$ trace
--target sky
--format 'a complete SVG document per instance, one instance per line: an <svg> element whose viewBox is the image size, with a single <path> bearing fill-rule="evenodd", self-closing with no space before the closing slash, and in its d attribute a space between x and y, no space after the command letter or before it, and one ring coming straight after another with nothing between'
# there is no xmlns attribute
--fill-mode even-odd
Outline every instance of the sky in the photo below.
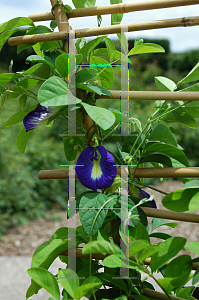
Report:
<svg viewBox="0 0 199 300"><path fill-rule="evenodd" d="M186 27L172 28L149 30L127 33L127 37L130 39L140 38L145 39L145 38L156 39L168 39L170 42L171 52L178 53L191 50L199 50L199 26L193 26L191 27ZM36 0L32 1L22 0L0 0L0 24L16 17L26 17L30 14L48 12L51 10L50 0ZM169 8L127 13L123 16L122 23L127 24L127 23L148 21L178 18L194 16L199 16L199 4L194 5L184 6L173 8ZM93 17L87 17L70 19L69 22L73 29L97 27L97 16ZM105 26L110 25L111 19L110 15L104 15L102 18L102 22L101 26ZM95 5L107 5L110 3L106 0L97 0ZM144 0L123 0L123 3L136 2L142 1ZM72 0L62 1L74 8ZM49 22L35 22L36 25L42 24L43 25L49 26ZM116 35L110 35L109 37L113 39L117 39Z"/></svg>

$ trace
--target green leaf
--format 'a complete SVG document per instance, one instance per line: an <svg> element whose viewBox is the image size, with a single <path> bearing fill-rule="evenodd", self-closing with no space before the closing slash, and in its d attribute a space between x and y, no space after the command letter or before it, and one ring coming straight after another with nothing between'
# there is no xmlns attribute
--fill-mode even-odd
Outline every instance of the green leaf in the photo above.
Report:
<svg viewBox="0 0 199 300"><path fill-rule="evenodd" d="M190 115L187 112L185 108L179 107L178 109L167 114L162 120L169 123L178 122L182 124L184 124L189 127L192 128L196 129L197 125L197 123L195 119Z"/></svg>
<svg viewBox="0 0 199 300"><path fill-rule="evenodd" d="M136 229L135 239L137 240L140 239L145 240L149 245L150 243L150 239L147 231L144 225L140 222L139 221Z"/></svg>
<svg viewBox="0 0 199 300"><path fill-rule="evenodd" d="M84 45L80 50L80 54L84 55L83 56L82 60L84 60L97 45L107 36L100 36L102 37L98 37L84 44ZM75 0L78 1L79 4L80 2L79 0Z"/></svg>
<svg viewBox="0 0 199 300"><path fill-rule="evenodd" d="M129 247L129 257L130 257L136 253L139 252L144 249L148 247L149 245L149 243L145 240L136 240L132 242L130 242Z"/></svg>
<svg viewBox="0 0 199 300"><path fill-rule="evenodd" d="M49 293L57 300L60 300L60 294L59 287L57 281L53 275L48 271L42 268L30 268L32 269L28 269L27 271L30 277L38 284L42 287Z"/></svg>
<svg viewBox="0 0 199 300"><path fill-rule="evenodd" d="M13 73L2 73L4 74L0 74L0 86L4 86L3 85L19 78L21 78L21 75Z"/></svg>
<svg viewBox="0 0 199 300"><path fill-rule="evenodd" d="M93 235L98 231L102 224L106 216L108 211L107 209L103 209L101 210L102 205L107 201L107 196L101 193L95 192L91 193L85 193L81 199L79 206L79 214L81 222L87 234L89 234ZM107 203L105 207L107 208Z"/></svg>
<svg viewBox="0 0 199 300"><path fill-rule="evenodd" d="M117 13L119 14L111 14L111 25L116 25L121 23L123 16L123 14L121 13ZM114 4L118 4L122 3L122 0L110 0L110 4L112 5Z"/></svg>
<svg viewBox="0 0 199 300"><path fill-rule="evenodd" d="M146 152L151 152L149 153L157 152L162 153L170 157L175 159L183 164L183 165L188 166L188 161L186 156L183 151L175 147L175 146L158 142L160 143L155 143L146 148Z"/></svg>
<svg viewBox="0 0 199 300"><path fill-rule="evenodd" d="M153 237L165 240L171 237L171 235L165 233L159 232L156 232L152 233L148 236Z"/></svg>
<svg viewBox="0 0 199 300"><path fill-rule="evenodd" d="M114 277L110 274L104 273L98 273L96 276L101 280L102 280L103 283L107 283L107 282L112 284L118 287L126 292L128 292L127 286L126 285L124 281L119 278L120 279L111 278Z"/></svg>
<svg viewBox="0 0 199 300"><path fill-rule="evenodd" d="M16 17L18 18L14 18L4 23L0 24L0 33L4 31L11 30L11 29L25 25L29 25L34 26L34 24L32 20L26 17Z"/></svg>
<svg viewBox="0 0 199 300"><path fill-rule="evenodd" d="M199 209L199 190L191 199L189 203L189 211L192 212L193 212Z"/></svg>
<svg viewBox="0 0 199 300"><path fill-rule="evenodd" d="M199 61L194 68L189 72L187 76L180 81L179 80L178 84L181 83L188 83L190 82L199 80Z"/></svg>
<svg viewBox="0 0 199 300"><path fill-rule="evenodd" d="M98 74L97 70L88 68L81 70L80 71L76 73L76 82L79 83L83 83L91 80Z"/></svg>
<svg viewBox="0 0 199 300"><path fill-rule="evenodd" d="M32 278L31 280L31 284L28 289L26 293L26 297L27 299L31 297L33 295L38 293L38 292L42 287L36 283Z"/></svg>
<svg viewBox="0 0 199 300"><path fill-rule="evenodd" d="M24 153L25 151L26 146L30 136L34 129L27 132L26 131L25 127L24 126L18 133L16 140L16 142L17 148L19 152Z"/></svg>
<svg viewBox="0 0 199 300"><path fill-rule="evenodd" d="M21 29L23 29L19 26L28 25L34 26L34 23L28 18L23 17L19 17L10 20L6 22L1 24L0 27L0 34L1 32L0 39L0 51L9 37L13 35L13 34ZM13 29L15 29L14 30L10 30ZM18 28L16 29L13 28Z"/></svg>
<svg viewBox="0 0 199 300"><path fill-rule="evenodd" d="M195 300L195 298L191 297L192 291L196 288L193 286L187 286L189 287L184 287L176 292L176 296L183 299Z"/></svg>
<svg viewBox="0 0 199 300"><path fill-rule="evenodd" d="M191 242L189 242L185 247L186 249L191 251L199 256L199 242L195 241Z"/></svg>
<svg viewBox="0 0 199 300"><path fill-rule="evenodd" d="M63 137L64 149L65 155L67 160L70 161L74 161L76 157L77 153L77 151L73 149L76 145L80 145L81 146L85 144L85 142L83 138L79 136L68 136L64 138Z"/></svg>
<svg viewBox="0 0 199 300"><path fill-rule="evenodd" d="M93 106L90 105L82 102L83 103L81 103L88 114L94 121L96 123L104 130L106 130L111 127L114 123L115 122L115 118L114 114L110 111L104 108Z"/></svg>
<svg viewBox="0 0 199 300"><path fill-rule="evenodd" d="M197 83L181 90L180 91L194 92L198 92L199 90L199 83Z"/></svg>
<svg viewBox="0 0 199 300"><path fill-rule="evenodd" d="M151 229L152 231L161 226L165 226L164 225L174 228L179 224L175 222L173 222L171 223L163 219L159 218L153 218L152 221L151 225Z"/></svg>
<svg viewBox="0 0 199 300"><path fill-rule="evenodd" d="M38 55L31 55L26 58L26 62L38 63L42 63L47 64L50 68L52 73L54 73L54 65L48 61L43 57Z"/></svg>
<svg viewBox="0 0 199 300"><path fill-rule="evenodd" d="M112 62L115 54L115 46L112 40L106 37L105 40L105 42L107 49L109 60L111 62ZM112 14L111 17L113 16Z"/></svg>
<svg viewBox="0 0 199 300"><path fill-rule="evenodd" d="M72 0L73 3L76 9L81 8L94 7L96 2L96 0Z"/></svg>
<svg viewBox="0 0 199 300"><path fill-rule="evenodd" d="M68 96L69 94L72 100L73 100L73 104L82 102L81 101L81 100L73 96L68 87L65 81L64 81L60 78L56 76L51 77L45 81L39 90L38 95L38 101L44 106L55 106L68 105Z"/></svg>
<svg viewBox="0 0 199 300"><path fill-rule="evenodd" d="M122 33L117 33L117 35L120 41L121 45L123 49L123 51L126 55L128 52L128 42L127 40L126 35L123 31Z"/></svg>
<svg viewBox="0 0 199 300"><path fill-rule="evenodd" d="M199 180L198 179L196 180L191 180L187 182L184 184L184 188L194 187L198 187L199 189Z"/></svg>
<svg viewBox="0 0 199 300"><path fill-rule="evenodd" d="M143 156L140 160L140 164L146 162L151 162L149 163L155 162L165 165L169 167L172 167L172 162L170 158L162 154L147 154Z"/></svg>
<svg viewBox="0 0 199 300"><path fill-rule="evenodd" d="M174 136L171 131L167 125L162 123L158 123L155 127L150 134L148 139L151 141L159 141L167 143L172 144L175 146L177 146L177 142Z"/></svg>
<svg viewBox="0 0 199 300"><path fill-rule="evenodd" d="M110 255L103 260L102 263L105 267L112 268L121 267L121 263L120 254L112 254L114 255ZM141 271L145 271L144 270L138 263L131 259L128 260L124 259L123 260L123 267L127 267L127 268Z"/></svg>
<svg viewBox="0 0 199 300"><path fill-rule="evenodd" d="M40 267L43 268L48 269L52 263L56 258L58 256L64 251L66 251L68 248L68 241L67 241L60 239L54 239L53 237L53 239L49 241L44 243L40 246L38 247L34 253L32 258L31 267L34 268Z"/></svg>
<svg viewBox="0 0 199 300"><path fill-rule="evenodd" d="M104 87L109 90L111 89L113 83L114 75L113 69L111 65L105 60L99 57L93 56L91 56L90 61L91 66L92 64L92 68L96 69L99 75L96 78L98 85L100 85ZM95 66L97 67L94 67Z"/></svg>
<svg viewBox="0 0 199 300"><path fill-rule="evenodd" d="M145 248L137 255L138 259L139 262L143 262L146 258L150 257L160 250L161 248L161 246L157 245L149 245L149 246Z"/></svg>
<svg viewBox="0 0 199 300"><path fill-rule="evenodd" d="M51 236L50 240L57 239L61 239L65 240L63 239L68 239L68 227L62 227L58 229L57 229L55 233Z"/></svg>
<svg viewBox="0 0 199 300"><path fill-rule="evenodd" d="M6 91L2 93L0 97L0 107L2 108L7 98L9 91L10 90L4 90Z"/></svg>
<svg viewBox="0 0 199 300"><path fill-rule="evenodd" d="M192 280L192 284L195 285L198 281L199 283L199 268L197 268Z"/></svg>
<svg viewBox="0 0 199 300"><path fill-rule="evenodd" d="M172 260L166 267L164 277L168 277L173 278L179 277L181 278L181 282L178 283L177 288L182 287L186 284L190 274L192 270L192 261L190 256L188 255L181 255Z"/></svg>
<svg viewBox="0 0 199 300"><path fill-rule="evenodd" d="M131 60L127 58L129 57L125 56L124 55L124 54L116 50L115 49L114 61L117 60L116 64L117 63L121 61L121 60L130 63L128 64L132 64ZM101 49L97 49L92 52L92 53L94 56L109 57L108 51L107 48L99 48ZM122 55L122 60L121 58Z"/></svg>
<svg viewBox="0 0 199 300"><path fill-rule="evenodd" d="M0 51L1 51L4 45L7 41L14 33L18 31L19 30L11 30L4 32L0 34Z"/></svg>
<svg viewBox="0 0 199 300"><path fill-rule="evenodd" d="M182 277L178 276L179 277L171 278L167 277L159 279L158 280L159 284L169 293L174 290L178 287L180 286L183 281Z"/></svg>
<svg viewBox="0 0 199 300"><path fill-rule="evenodd" d="M184 246L186 242L186 239L181 237L172 237L159 244L161 245L161 249L151 257L151 264L150 264L152 272L156 271L156 270L164 265L176 255Z"/></svg>
<svg viewBox="0 0 199 300"><path fill-rule="evenodd" d="M109 108L109 109L115 116L115 122L118 123L120 122L133 124L135 123L130 119L124 115L119 111L117 109ZM136 136L138 135L137 133Z"/></svg>
<svg viewBox="0 0 199 300"><path fill-rule="evenodd" d="M73 10L71 6L67 5L64 5L63 7L65 12L72 12L72 10Z"/></svg>
<svg viewBox="0 0 199 300"><path fill-rule="evenodd" d="M175 82L174 82L168 78L160 76L156 76L158 77L155 77L155 82L158 88L162 91L174 91L176 89L176 85Z"/></svg>
<svg viewBox="0 0 199 300"><path fill-rule="evenodd" d="M129 51L128 56L133 55L147 53L152 53L165 52L165 50L160 46L156 44L148 43L143 43L134 47Z"/></svg>
<svg viewBox="0 0 199 300"><path fill-rule="evenodd" d="M199 116L199 103L196 101L192 101L191 103L185 102L186 107L185 105L183 108L190 116L194 118L198 118Z"/></svg>
<svg viewBox="0 0 199 300"><path fill-rule="evenodd" d="M37 63L37 64L26 70L23 74L27 75L28 74L44 79L47 79L49 77L50 73L50 66L46 64L41 63Z"/></svg>
<svg viewBox="0 0 199 300"><path fill-rule="evenodd" d="M41 83L41 81L40 80L36 80L31 78L27 78L23 79L16 83L13 89L13 92L11 94L11 100L13 100L19 96L24 93L29 89L30 89L35 86Z"/></svg>
<svg viewBox="0 0 199 300"><path fill-rule="evenodd" d="M8 120L4 125L6 127L8 127L23 121L23 118L28 114L25 112L19 111L21 112L18 112L11 116Z"/></svg>
<svg viewBox="0 0 199 300"><path fill-rule="evenodd" d="M100 240L96 241L92 241L88 243L84 246L82 250L82 254L98 253L111 254L120 254L120 250L121 251L119 246L108 241L104 240Z"/></svg>
<svg viewBox="0 0 199 300"><path fill-rule="evenodd" d="M22 111L24 111L26 107L27 97L27 95L26 94L22 94L19 99L19 104Z"/></svg>
<svg viewBox="0 0 199 300"><path fill-rule="evenodd" d="M56 20L52 20L50 23L50 27L54 32L54 30L57 26L57 24Z"/></svg>
<svg viewBox="0 0 199 300"><path fill-rule="evenodd" d="M55 61L55 66L57 70L63 78L67 77L68 76L69 68L70 65L70 72L72 71L71 68L72 70L70 63L70 58L73 62L73 58L75 61L77 66L78 65L81 63L83 56L82 54L72 55L74 54L62 54L58 56ZM74 66L75 68L75 63Z"/></svg>
<svg viewBox="0 0 199 300"><path fill-rule="evenodd" d="M100 88L98 88L100 87L95 85L89 84L84 84L78 83L76 86L77 88L90 91L91 92L95 93L99 95L103 94L102 93Z"/></svg>
<svg viewBox="0 0 199 300"><path fill-rule="evenodd" d="M112 268L121 267L121 260L118 256L114 255L109 255L109 256L105 258L102 262L102 263L105 267Z"/></svg>
<svg viewBox="0 0 199 300"><path fill-rule="evenodd" d="M95 276L91 276L91 277L86 278L82 284L82 285L77 288L76 289L74 292L75 299L80 300L82 296L84 296L86 293L95 288L96 289L100 289L100 288L102 285L102 283L100 279Z"/></svg>
<svg viewBox="0 0 199 300"><path fill-rule="evenodd" d="M189 207L191 199L199 192L199 188L194 188L187 188L174 191L165 196L162 200L162 202L163 206L170 210L178 212L184 212L189 210Z"/></svg>
<svg viewBox="0 0 199 300"><path fill-rule="evenodd" d="M67 269L69 268L65 269L59 269L58 274L58 278L59 282L61 285L72 298L75 298L74 292L79 286L79 279L77 274L71 269Z"/></svg>

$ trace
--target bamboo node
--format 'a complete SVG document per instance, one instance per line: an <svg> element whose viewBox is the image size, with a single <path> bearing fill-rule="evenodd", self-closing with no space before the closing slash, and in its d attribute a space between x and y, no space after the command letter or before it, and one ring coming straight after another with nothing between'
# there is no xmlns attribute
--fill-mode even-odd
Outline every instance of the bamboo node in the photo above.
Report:
<svg viewBox="0 0 199 300"><path fill-rule="evenodd" d="M184 27L187 27L187 21L185 17L182 18L182 23Z"/></svg>

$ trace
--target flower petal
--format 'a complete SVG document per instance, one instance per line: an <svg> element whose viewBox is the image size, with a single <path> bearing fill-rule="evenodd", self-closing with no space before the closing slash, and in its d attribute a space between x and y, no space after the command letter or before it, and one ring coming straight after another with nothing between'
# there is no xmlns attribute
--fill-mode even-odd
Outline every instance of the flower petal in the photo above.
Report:
<svg viewBox="0 0 199 300"><path fill-rule="evenodd" d="M46 122L53 114L53 108L48 106L43 106L39 104L38 103L37 108L30 112L24 117L23 122L26 129L26 132L33 129Z"/></svg>
<svg viewBox="0 0 199 300"><path fill-rule="evenodd" d="M144 199L142 198L146 198L149 199L150 197L150 195L145 191L140 188L139 187L140 192L139 190L139 198ZM153 208L157 208L155 200L150 200L152 201L147 201L148 204Z"/></svg>
<svg viewBox="0 0 199 300"><path fill-rule="evenodd" d="M90 189L97 191L97 189L107 188L107 187L111 186L117 173L117 168L114 161L113 157L109 154L103 146L97 146L96 149L90 146L84 149L77 160L76 171L77 176L82 185Z"/></svg>

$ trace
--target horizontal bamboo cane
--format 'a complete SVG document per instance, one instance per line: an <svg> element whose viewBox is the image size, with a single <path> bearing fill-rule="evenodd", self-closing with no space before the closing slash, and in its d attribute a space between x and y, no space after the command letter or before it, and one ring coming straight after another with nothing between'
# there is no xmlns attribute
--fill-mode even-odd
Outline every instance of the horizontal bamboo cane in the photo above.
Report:
<svg viewBox="0 0 199 300"><path fill-rule="evenodd" d="M199 0L166 0L156 1L152 0L154 1L146 1L134 3L125 3L110 5L103 6L99 6L87 8L77 9L73 9L73 11L68 13L69 18L81 17L99 15L113 14L122 13L126 13L136 11L138 11L156 9L174 7L190 5L199 4ZM55 19L51 12L47 12L49 13L44 13L32 14L28 16L33 21L40 21L51 20Z"/></svg>
<svg viewBox="0 0 199 300"><path fill-rule="evenodd" d="M187 213L178 212L174 212L169 210L157 209L146 207L141 207L142 209L148 217L162 218L165 219L180 221L187 222L195 223L199 223L199 214Z"/></svg>
<svg viewBox="0 0 199 300"><path fill-rule="evenodd" d="M69 255L72 255L74 257L89 258L90 256L90 254L82 254L82 248L77 248L76 251L76 253L74 252ZM93 259L103 260L104 259L108 256L110 255L106 254L108 255L104 255L100 253L93 253L92 256ZM193 264L192 262L192 269L195 270L199 267L199 263L198 262L194 262ZM145 258L144 264L146 265L150 265L151 259L152 258L147 258L146 260ZM64 251L59 255L68 256L68 250ZM135 257L133 256L130 257L133 259L135 259ZM169 262L166 264L167 265Z"/></svg>
<svg viewBox="0 0 199 300"><path fill-rule="evenodd" d="M187 101L199 101L199 92L175 92L149 91L129 91L128 93L129 97L129 100L159 100L174 101L178 100ZM116 99L120 99L121 95L121 91L114 90L110 90L111 95L112 93L112 98L108 96L102 95L100 96L96 94L96 99ZM123 100L122 97L121 100Z"/></svg>
<svg viewBox="0 0 199 300"><path fill-rule="evenodd" d="M172 19L152 21L147 22L131 23L128 24L128 32L155 29L166 28L188 26L192 26L199 25L199 17L186 17L182 18ZM44 42L46 41L63 40L68 39L68 32L55 32L51 33L47 33L14 37L9 38L8 42L11 46L30 43ZM127 31L127 24L123 24L121 25L117 25L98 27L89 28L76 30L75 33L76 38L104 35L117 33L121 33L121 30ZM69 33L70 35L70 30Z"/></svg>
<svg viewBox="0 0 199 300"><path fill-rule="evenodd" d="M167 167L169 168L139 168L137 169L135 174L135 178L199 178L199 167L174 168ZM41 180L56 179L68 179L69 174L69 170L63 170L60 169L56 170L40 170L38 174L38 178ZM118 167L117 173L121 176L121 171ZM131 167L131 173L133 174L135 169Z"/></svg>

